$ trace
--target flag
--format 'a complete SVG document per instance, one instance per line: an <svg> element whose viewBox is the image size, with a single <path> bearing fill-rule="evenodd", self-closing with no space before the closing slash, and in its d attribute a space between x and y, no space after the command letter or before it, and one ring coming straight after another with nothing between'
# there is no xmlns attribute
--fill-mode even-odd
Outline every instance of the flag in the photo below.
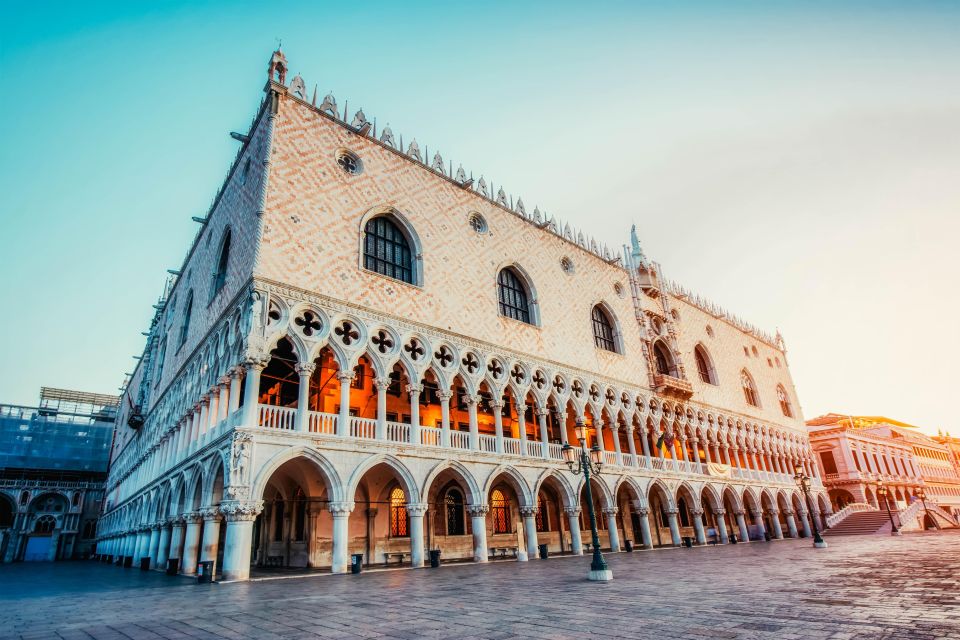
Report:
<svg viewBox="0 0 960 640"><path fill-rule="evenodd" d="M656 443L656 449L658 450L662 449L664 441L664 436L665 432L661 432L661 433Z"/></svg>

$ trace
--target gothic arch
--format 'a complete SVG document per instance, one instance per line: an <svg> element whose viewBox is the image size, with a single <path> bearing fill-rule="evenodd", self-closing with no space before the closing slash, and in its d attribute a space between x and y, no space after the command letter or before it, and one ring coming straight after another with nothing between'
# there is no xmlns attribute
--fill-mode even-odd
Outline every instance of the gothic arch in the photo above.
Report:
<svg viewBox="0 0 960 640"><path fill-rule="evenodd" d="M498 479L505 478L508 485L512 487L521 503L520 507L529 506L535 506L535 502L531 497L530 489L526 480L514 467L507 465L498 465L488 476L484 484L483 491L483 496L485 501Z"/></svg>
<svg viewBox="0 0 960 640"><path fill-rule="evenodd" d="M352 501L362 478L372 468L382 464L388 467L396 473L399 482L406 493L407 503L412 504L421 502L418 484L410 471L397 457L387 454L376 454L367 458L357 466L352 473L346 489L347 499Z"/></svg>
<svg viewBox="0 0 960 640"><path fill-rule="evenodd" d="M262 497L273 474L284 464L290 461L301 458L310 463L315 467L325 485L326 490L331 502L340 502L344 500L344 488L341 480L335 468L326 458L311 447L302 446L289 448L275 455L263 465L252 482L251 496Z"/></svg>

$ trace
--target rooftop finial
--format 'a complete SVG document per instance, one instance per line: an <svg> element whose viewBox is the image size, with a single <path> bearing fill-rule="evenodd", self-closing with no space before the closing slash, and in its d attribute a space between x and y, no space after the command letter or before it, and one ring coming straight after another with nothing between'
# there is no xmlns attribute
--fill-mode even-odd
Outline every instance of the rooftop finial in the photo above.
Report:
<svg viewBox="0 0 960 640"><path fill-rule="evenodd" d="M635 223L631 227L631 237L632 257L639 263L645 263L646 259L640 246L638 238Z"/></svg>

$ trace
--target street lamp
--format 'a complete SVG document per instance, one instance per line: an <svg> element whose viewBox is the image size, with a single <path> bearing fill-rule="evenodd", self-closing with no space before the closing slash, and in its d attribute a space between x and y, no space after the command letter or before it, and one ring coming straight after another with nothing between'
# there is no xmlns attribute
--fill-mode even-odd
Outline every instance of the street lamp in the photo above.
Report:
<svg viewBox="0 0 960 640"><path fill-rule="evenodd" d="M576 474L584 473L585 479L587 503L591 529L593 552L591 566L588 576L591 581L609 581L613 579L612 573L605 561L601 553L590 482L590 473L599 474L603 464L601 451L596 441L591 449L586 448L586 427L582 421L578 419L575 426L575 432L580 444L579 448L575 448L567 442L562 446L562 454L570 470Z"/></svg>
<svg viewBox="0 0 960 640"><path fill-rule="evenodd" d="M877 493L883 499L891 525L891 535L896 536L902 535L893 518L888 499L889 489L884 484L882 479L878 479L876 483Z"/></svg>
<svg viewBox="0 0 960 640"><path fill-rule="evenodd" d="M821 536L814 513L813 504L810 496L811 478L805 474L802 466L796 464L794 479L803 491L809 514L813 530L814 538L813 546L816 548L825 548L828 546Z"/></svg>
<svg viewBox="0 0 960 640"><path fill-rule="evenodd" d="M924 510L925 515L924 522L924 530L926 527L926 520L929 519L933 522L935 528L938 529L940 528L935 518L930 518L925 502L925 492L923 487L919 487L916 494L919 499L921 499Z"/></svg>

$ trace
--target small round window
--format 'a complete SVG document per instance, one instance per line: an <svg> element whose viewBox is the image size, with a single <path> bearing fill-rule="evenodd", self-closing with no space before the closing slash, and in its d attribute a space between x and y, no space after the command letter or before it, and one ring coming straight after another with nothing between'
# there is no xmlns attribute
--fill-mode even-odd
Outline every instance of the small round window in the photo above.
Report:
<svg viewBox="0 0 960 640"><path fill-rule="evenodd" d="M356 175L362 173L363 169L363 164L359 157L354 153L346 149L341 149L337 151L336 158L337 164L347 173L351 175Z"/></svg>
<svg viewBox="0 0 960 640"><path fill-rule="evenodd" d="M571 259L565 256L560 261L560 265L563 272L569 275L573 274L575 270L574 265Z"/></svg>
<svg viewBox="0 0 960 640"><path fill-rule="evenodd" d="M469 217L469 224L473 231L479 234L486 233L488 228L485 219L478 213L471 213Z"/></svg>

